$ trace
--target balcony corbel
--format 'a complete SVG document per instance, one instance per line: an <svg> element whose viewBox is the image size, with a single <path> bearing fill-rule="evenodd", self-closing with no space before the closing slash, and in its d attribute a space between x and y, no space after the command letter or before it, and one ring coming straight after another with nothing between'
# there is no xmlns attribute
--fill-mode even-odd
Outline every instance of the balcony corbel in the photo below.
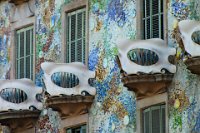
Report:
<svg viewBox="0 0 200 133"><path fill-rule="evenodd" d="M181 33L181 37L184 45L184 49L189 55L187 59L186 58L185 63L188 68L191 72L195 74L199 74L200 75L200 42L200 34L196 32L200 31L200 21L190 20L184 20L180 22L179 22L178 26ZM197 37L193 38L193 36L194 35Z"/></svg>
<svg viewBox="0 0 200 133"><path fill-rule="evenodd" d="M176 66L170 63L169 61L169 57L175 55L176 51L174 48L171 48L167 47L164 41L160 39L149 39L147 40L127 41L118 45L119 50L119 54L117 60L121 70L121 79L124 84L124 86L128 88L130 90L135 92L136 96L137 99L141 99L157 94L165 92L168 86L172 80L173 76L176 71Z"/></svg>
<svg viewBox="0 0 200 133"><path fill-rule="evenodd" d="M60 112L61 116L61 118L65 118L79 115L87 113L93 101L94 97L96 93L96 89L89 84L89 80L94 78L95 76L95 72L89 71L85 65L81 63L77 62L69 63L57 63L43 62L41 66L44 71L44 77L43 79L47 94L48 94L45 101L47 107L53 108L55 110Z"/></svg>
<svg viewBox="0 0 200 133"><path fill-rule="evenodd" d="M34 127L35 124L40 114L40 110L42 109L42 103L38 101L37 96L42 93L42 88L35 86L35 84L29 79L17 79L15 80L0 80L0 123L3 125L9 126L13 132L19 132L29 128Z"/></svg>

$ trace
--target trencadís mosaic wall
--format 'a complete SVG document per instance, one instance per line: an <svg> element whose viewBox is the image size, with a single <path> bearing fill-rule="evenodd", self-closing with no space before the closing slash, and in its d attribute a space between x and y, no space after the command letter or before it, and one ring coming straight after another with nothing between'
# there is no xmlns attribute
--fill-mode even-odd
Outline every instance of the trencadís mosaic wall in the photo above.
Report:
<svg viewBox="0 0 200 133"><path fill-rule="evenodd" d="M0 79L9 79L10 77L10 68L11 64L10 59L11 54L10 51L11 46L10 39L11 31L10 24L11 6L6 2L1 2L0 5Z"/></svg>
<svg viewBox="0 0 200 133"><path fill-rule="evenodd" d="M120 40L127 39L136 39L136 0L88 0L89 10L89 53L88 66L91 71L96 71L97 75L95 86L97 89L97 94L93 105L90 111L89 116L90 132L95 133L111 132L120 133L131 133L136 132L136 102L133 94L127 91L123 86L120 80L119 73L119 69L114 58L118 53L116 45ZM200 108L198 103L200 103L199 94L199 76L191 74L180 61L178 65L178 71L170 88L169 93L169 126L170 132L174 133L181 132L185 133L192 132L196 133L200 131ZM71 2L71 0L35 0L36 14L35 12L36 46L36 85L42 86L41 78L43 74L40 65L42 62L47 61L61 62L61 52L62 42L61 35L62 25L61 14L63 6ZM168 45L172 47L177 47L177 59L184 59L184 53L181 49L181 44L175 41L177 30L177 24L179 20L190 19L200 20L200 4L199 0L169 0L167 4L168 16ZM11 54L10 50L11 46L10 35L10 18L11 6L6 2L1 2L0 7L0 79L9 78L10 68L11 64L10 59ZM48 125L49 122L45 123L44 117L42 115L38 124ZM52 124L53 131L59 131L59 124ZM48 117L50 116L52 111L49 111ZM58 116L55 112L53 115ZM38 125L38 130L41 128Z"/></svg>
<svg viewBox="0 0 200 133"><path fill-rule="evenodd" d="M176 73L172 84L169 90L169 132L172 133L196 133L200 132L200 105L199 107L200 98L199 100L200 95L199 90L200 86L199 82L200 78L200 76L195 75L186 69L186 67L182 61L179 61L177 65L177 73ZM187 56L185 51L184 50L183 44L180 40L180 36L178 27L178 23L179 21L188 19L195 20L200 20L200 11L199 13L200 5L200 1L198 0L170 0L168 4L168 33L169 37L168 42L169 40L169 46L176 47L177 47L177 54L176 56L177 60L183 60L188 57Z"/></svg>
<svg viewBox="0 0 200 133"><path fill-rule="evenodd" d="M115 57L118 53L116 46L120 39L135 39L136 30L135 32L136 26L135 22L136 20L135 0L107 0L101 1L97 0L93 0L88 2L89 6L89 53L88 66L91 71L96 71L97 75L95 85L97 89L97 95L93 106L90 112L90 132L96 133L105 132L114 132L118 133L125 132L133 132L136 126L135 119L135 101L133 95L124 88L120 81L119 69L115 61ZM49 0L47 1L43 0L39 1L36 1L36 56L37 60L36 69L36 83L38 86L42 86L41 77L43 73L40 68L40 64L44 61L50 61L61 62L60 58L61 56L61 12L62 6L63 6L71 1L53 0ZM98 122L96 121L98 118Z"/></svg>

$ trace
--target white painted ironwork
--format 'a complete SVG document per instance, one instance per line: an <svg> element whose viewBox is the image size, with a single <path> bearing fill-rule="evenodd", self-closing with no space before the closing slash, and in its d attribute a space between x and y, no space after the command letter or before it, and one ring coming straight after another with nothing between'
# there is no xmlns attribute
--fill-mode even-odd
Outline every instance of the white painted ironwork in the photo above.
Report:
<svg viewBox="0 0 200 133"><path fill-rule="evenodd" d="M176 71L176 66L170 63L168 59L168 58L170 55L174 55L176 54L176 50L175 48L171 48L166 45L164 40L158 38L154 38L154 39L141 40L131 41L124 41L123 43L119 43L118 46L119 52L119 56L118 54L121 63L122 69L128 74L138 74L139 72L146 73L151 73L149 74L158 73L162 73L162 70L165 69L172 73L175 73ZM159 58L157 62L158 63L153 64L149 66L145 66L139 65L135 63L128 58L128 52L134 49L146 49L152 51L157 54Z"/></svg>
<svg viewBox="0 0 200 133"><path fill-rule="evenodd" d="M185 49L192 57L200 56L200 45L196 43L192 40L192 34L196 31L200 31L200 21L190 20L184 20L180 22L179 23L178 25L181 33L181 37L183 41Z"/></svg>
<svg viewBox="0 0 200 133"><path fill-rule="evenodd" d="M44 71L44 82L46 87L46 91L51 95L58 95L62 94L67 95L81 95L81 93L85 91L89 93L91 95L95 95L96 93L96 89L93 87L89 85L88 80L95 77L95 72L91 71L88 70L86 66L82 63L81 62L63 63L44 62L44 63L41 64L41 66ZM64 88L59 86L52 82L51 78L54 73L58 73L56 72L64 72L71 73L77 76L79 80L79 84L77 86L70 88Z"/></svg>
<svg viewBox="0 0 200 133"><path fill-rule="evenodd" d="M5 89L12 88L16 88L22 90L27 95L27 99L24 101L20 103L14 103L4 100L1 96L0 99L0 111L5 111L10 109L17 110L25 110L30 109L28 108L32 106L40 110L41 108L42 110L42 103L36 100L36 94L41 94L42 92L42 88L40 87L35 86L34 82L32 80L24 78L25 79L21 79L5 80L0 80L0 91L4 90Z"/></svg>

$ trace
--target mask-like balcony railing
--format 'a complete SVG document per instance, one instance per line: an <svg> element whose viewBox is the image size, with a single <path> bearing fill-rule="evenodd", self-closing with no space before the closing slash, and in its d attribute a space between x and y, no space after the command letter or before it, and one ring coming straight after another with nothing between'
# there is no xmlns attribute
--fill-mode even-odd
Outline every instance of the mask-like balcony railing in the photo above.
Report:
<svg viewBox="0 0 200 133"><path fill-rule="evenodd" d="M44 71L44 77L43 79L46 91L48 94L46 101L46 105L49 107L53 108L54 110L58 110L63 118L86 113L90 107L93 101L94 97L96 93L96 89L90 85L89 81L95 77L95 72L89 71L85 65L81 63L77 62L69 63L59 63L43 62L41 66Z"/></svg>
<svg viewBox="0 0 200 133"><path fill-rule="evenodd" d="M25 130L28 126L30 129L31 125L33 127L40 114L40 110L42 109L42 104L39 100L39 96L40 96L42 92L42 88L38 87L36 87L34 83L29 79L18 79L14 80L0 80L0 122L2 125L6 125L10 127L12 131L16 131Z"/></svg>
<svg viewBox="0 0 200 133"><path fill-rule="evenodd" d="M125 87L128 87L128 89L134 91L136 95L137 99L140 99L151 96L155 94L161 93L165 92L168 85L171 81L173 77L173 73L177 72L176 71L176 66L170 63L168 58L174 56L176 52L177 51L173 48L168 48L164 41L160 39L149 39L147 40L127 41L118 45L119 51L118 59L118 63L121 69L122 81L123 82Z"/></svg>
<svg viewBox="0 0 200 133"><path fill-rule="evenodd" d="M180 22L179 23L179 29L181 34L182 42L183 40L184 49L189 55L187 59L186 58L185 63L190 71L195 74L200 74L200 41L200 21L188 20L184 20Z"/></svg>

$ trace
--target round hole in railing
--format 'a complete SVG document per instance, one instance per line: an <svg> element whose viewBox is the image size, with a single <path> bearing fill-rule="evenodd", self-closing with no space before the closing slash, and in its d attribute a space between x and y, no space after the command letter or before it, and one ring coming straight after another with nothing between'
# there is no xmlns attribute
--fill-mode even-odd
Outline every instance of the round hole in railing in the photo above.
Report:
<svg viewBox="0 0 200 133"><path fill-rule="evenodd" d="M0 96L5 100L12 103L20 103L24 102L28 98L26 93L22 90L17 88L4 88L6 89L2 89L0 92Z"/></svg>
<svg viewBox="0 0 200 133"><path fill-rule="evenodd" d="M200 45L200 31L197 31L193 33L192 36L192 40L196 43Z"/></svg>
<svg viewBox="0 0 200 133"><path fill-rule="evenodd" d="M77 76L71 73L65 72L55 72L57 73L53 73L51 77L52 82L58 86L65 88L72 88L78 85L79 84L79 80Z"/></svg>
<svg viewBox="0 0 200 133"><path fill-rule="evenodd" d="M159 59L158 55L154 52L150 50L146 49L138 48L137 49L133 49L129 51L127 55L130 60L135 63L142 66L149 66L157 63Z"/></svg>

